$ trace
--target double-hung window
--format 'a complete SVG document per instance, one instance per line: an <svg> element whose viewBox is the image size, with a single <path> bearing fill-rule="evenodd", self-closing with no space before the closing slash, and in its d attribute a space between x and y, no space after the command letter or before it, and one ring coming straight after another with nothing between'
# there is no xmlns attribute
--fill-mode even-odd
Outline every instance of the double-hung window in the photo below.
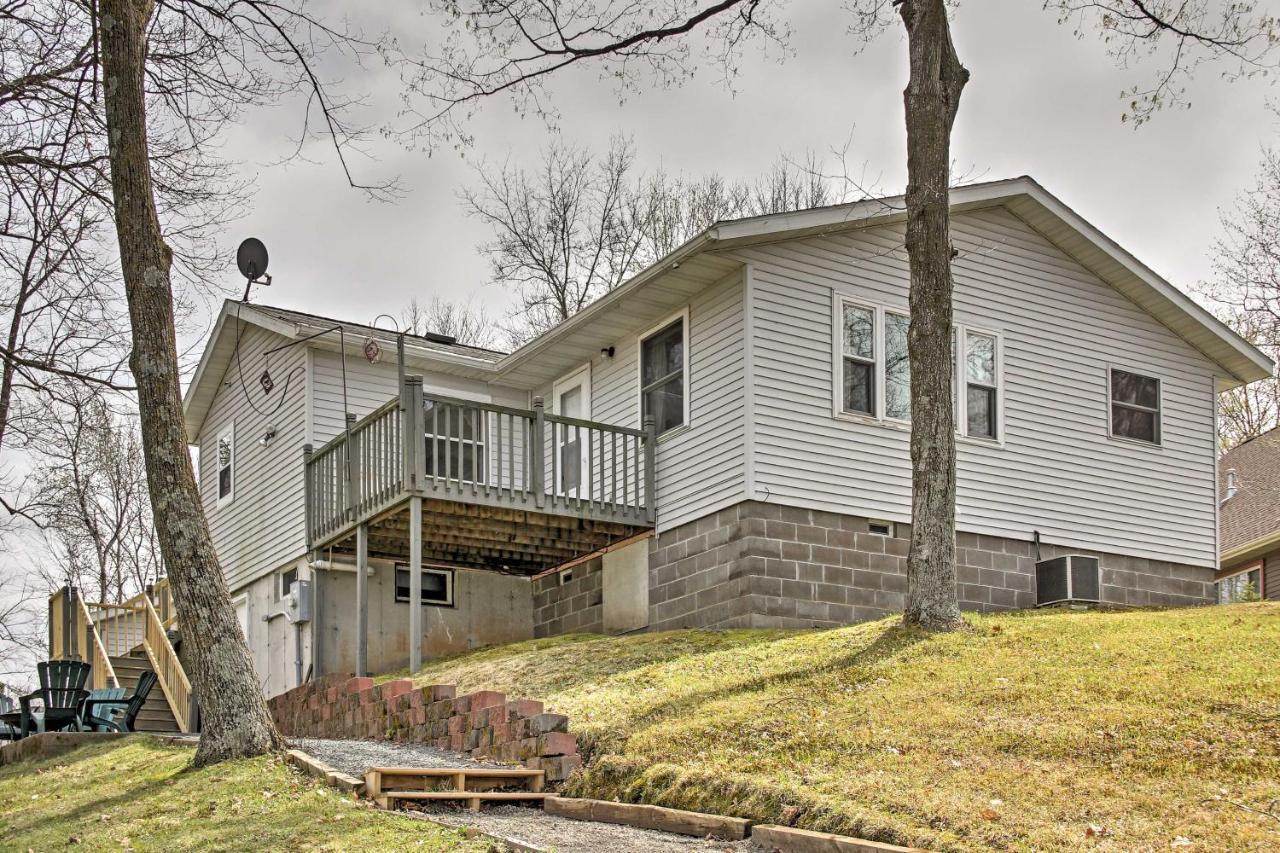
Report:
<svg viewBox="0 0 1280 853"><path fill-rule="evenodd" d="M1110 431L1112 436L1159 444L1161 440L1161 397L1159 380L1127 371L1113 368L1110 372Z"/></svg>
<svg viewBox="0 0 1280 853"><path fill-rule="evenodd" d="M217 436L216 443L217 499L216 504L220 506L230 503L234 497L236 470L236 460L234 436L234 425L229 423Z"/></svg>
<svg viewBox="0 0 1280 853"><path fill-rule="evenodd" d="M907 338L909 325L909 315L885 311L884 315L885 383L884 401L886 418L906 421L910 421L910 369Z"/></svg>
<svg viewBox="0 0 1280 853"><path fill-rule="evenodd" d="M842 408L843 412L877 416L877 406L876 311L872 308L851 303L841 302L842 339Z"/></svg>
<svg viewBox="0 0 1280 853"><path fill-rule="evenodd" d="M905 423L911 420L911 380L908 347L909 315L904 311L883 309L837 297L835 304L836 342L836 412ZM1001 439L1001 346L998 334L955 325L952 336L952 395L955 401L956 431L963 436L986 439Z"/></svg>
<svg viewBox="0 0 1280 853"><path fill-rule="evenodd" d="M998 400L997 341L994 335L965 330L964 382L965 434L971 437L996 439L998 427Z"/></svg>
<svg viewBox="0 0 1280 853"><path fill-rule="evenodd" d="M641 338L640 349L641 370L640 385L642 418L653 416L659 436L686 423L686 322L683 316Z"/></svg>

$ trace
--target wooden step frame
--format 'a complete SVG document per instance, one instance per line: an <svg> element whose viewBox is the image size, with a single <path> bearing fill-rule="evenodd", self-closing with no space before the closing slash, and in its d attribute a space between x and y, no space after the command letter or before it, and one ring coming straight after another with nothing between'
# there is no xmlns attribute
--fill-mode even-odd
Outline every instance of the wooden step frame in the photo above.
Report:
<svg viewBox="0 0 1280 853"><path fill-rule="evenodd" d="M544 792L545 771L519 768L452 768L374 767L365 771L365 795L384 809L393 809L400 801L463 801L471 811L479 811L482 802L542 801L558 795ZM525 791L501 791L495 789L511 786L514 782L528 786Z"/></svg>

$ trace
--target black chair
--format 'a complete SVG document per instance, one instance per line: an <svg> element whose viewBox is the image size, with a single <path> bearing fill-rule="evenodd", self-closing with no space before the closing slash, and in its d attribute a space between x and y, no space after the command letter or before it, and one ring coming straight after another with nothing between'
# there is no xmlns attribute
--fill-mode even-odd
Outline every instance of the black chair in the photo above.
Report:
<svg viewBox="0 0 1280 853"><path fill-rule="evenodd" d="M85 688L91 669L90 664L71 660L55 660L37 664L40 685L40 689L20 698L23 714L22 721L23 737L34 729L31 702L40 700L43 707L45 732L54 731L77 726L80 706L90 693Z"/></svg>
<svg viewBox="0 0 1280 853"><path fill-rule="evenodd" d="M139 676L134 694L124 701L123 712L119 711L122 699L101 699L87 698L82 702L77 727L82 731L102 731L133 732L136 719L158 679L154 672L146 671ZM108 709L98 712L99 706Z"/></svg>

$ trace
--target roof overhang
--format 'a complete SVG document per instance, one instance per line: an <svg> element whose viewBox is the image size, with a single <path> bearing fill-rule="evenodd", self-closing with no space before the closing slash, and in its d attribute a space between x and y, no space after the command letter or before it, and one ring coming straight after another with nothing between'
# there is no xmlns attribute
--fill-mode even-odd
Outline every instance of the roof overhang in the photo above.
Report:
<svg viewBox="0 0 1280 853"><path fill-rule="evenodd" d="M730 251L745 246L822 236L906 220L905 199L900 196L717 223L552 329L495 362L457 354L407 347L406 360L411 366L533 389L556 380L628 335L662 321L701 290L740 270L745 264ZM953 213L1003 206L1076 261L1142 308L1220 368L1216 390L1223 391L1270 376L1275 366L1269 358L1027 176L952 189L951 201ZM297 339L320 330L325 321L286 323L227 301L184 401L188 438L194 441L213 398L217 383L208 381L211 375L222 375L234 352L234 320L227 317L238 309L240 319ZM313 346L338 351L337 341L318 337ZM385 347L394 346L395 333L373 334ZM348 350L359 353L359 341L351 341Z"/></svg>
<svg viewBox="0 0 1280 853"><path fill-rule="evenodd" d="M1280 530L1223 551L1219 560L1220 569L1228 569L1257 558L1276 550L1280 549Z"/></svg>
<svg viewBox="0 0 1280 853"><path fill-rule="evenodd" d="M899 196L717 223L594 304L497 362L498 374L521 386L561 376L618 339L624 326L632 332L650 326L697 290L717 281L743 265L725 253L739 247L822 236L906 220L905 197ZM952 213L1002 206L1178 335L1221 369L1216 390L1222 391L1271 376L1274 366L1272 360L1121 247L1029 177L1022 177L955 188L951 193Z"/></svg>

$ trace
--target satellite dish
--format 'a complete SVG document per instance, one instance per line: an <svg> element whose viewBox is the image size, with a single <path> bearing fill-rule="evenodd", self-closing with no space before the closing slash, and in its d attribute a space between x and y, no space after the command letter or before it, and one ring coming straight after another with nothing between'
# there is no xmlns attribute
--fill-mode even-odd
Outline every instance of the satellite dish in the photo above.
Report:
<svg viewBox="0 0 1280 853"><path fill-rule="evenodd" d="M259 239L251 237L244 240L240 245L237 251L237 263L240 273L251 283L266 274L268 263L268 253L266 247Z"/></svg>

